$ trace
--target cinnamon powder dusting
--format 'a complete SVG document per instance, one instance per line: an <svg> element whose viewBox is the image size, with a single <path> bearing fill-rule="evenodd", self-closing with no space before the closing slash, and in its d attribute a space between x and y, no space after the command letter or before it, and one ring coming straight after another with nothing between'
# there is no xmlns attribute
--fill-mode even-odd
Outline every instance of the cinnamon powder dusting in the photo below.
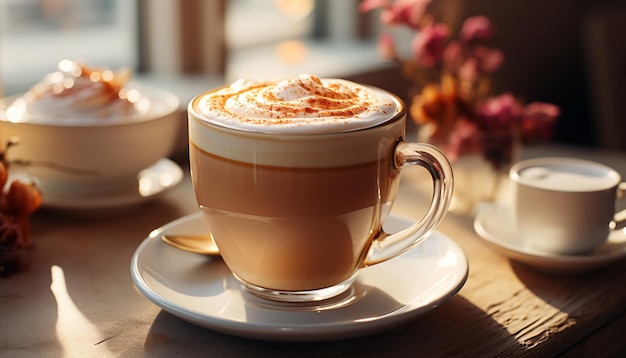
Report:
<svg viewBox="0 0 626 358"><path fill-rule="evenodd" d="M205 103L209 113L206 117L217 117L231 127L244 128L261 126L266 129L270 127L283 127L287 130L326 132L339 130L343 131L347 128L361 128L375 125L389 119L392 114L398 111L398 104L383 91L377 90L344 80L327 79L323 80L314 76L302 75L298 78L275 82L260 82L238 83L209 95Z"/></svg>

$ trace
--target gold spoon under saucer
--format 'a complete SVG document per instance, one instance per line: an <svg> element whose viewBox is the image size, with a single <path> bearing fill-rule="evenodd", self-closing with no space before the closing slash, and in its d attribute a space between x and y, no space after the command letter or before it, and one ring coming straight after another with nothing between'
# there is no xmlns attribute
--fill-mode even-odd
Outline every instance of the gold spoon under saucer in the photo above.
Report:
<svg viewBox="0 0 626 358"><path fill-rule="evenodd" d="M171 246L181 250L205 255L218 256L220 255L219 249L210 235L162 235L161 237L162 241Z"/></svg>

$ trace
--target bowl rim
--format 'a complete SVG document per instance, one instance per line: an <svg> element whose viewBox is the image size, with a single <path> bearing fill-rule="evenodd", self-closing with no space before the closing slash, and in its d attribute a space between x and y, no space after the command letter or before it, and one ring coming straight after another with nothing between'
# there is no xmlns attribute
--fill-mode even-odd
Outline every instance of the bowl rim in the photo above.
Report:
<svg viewBox="0 0 626 358"><path fill-rule="evenodd" d="M97 118L86 118L84 123L77 119L70 122L47 120L45 121L37 120L38 116L33 116L31 121L28 119L20 122L10 121L5 114L7 108L17 99L21 97L24 93L20 93L0 98L0 123L9 123L15 125L26 125L71 128L107 127L124 126L148 122L169 117L181 109L181 99L174 92L158 87L142 84L138 82L130 82L126 87L130 89L136 89L141 91L150 99L156 99L160 101L164 104L163 109L158 110L153 113L149 111L146 115L140 115L134 114L115 117Z"/></svg>

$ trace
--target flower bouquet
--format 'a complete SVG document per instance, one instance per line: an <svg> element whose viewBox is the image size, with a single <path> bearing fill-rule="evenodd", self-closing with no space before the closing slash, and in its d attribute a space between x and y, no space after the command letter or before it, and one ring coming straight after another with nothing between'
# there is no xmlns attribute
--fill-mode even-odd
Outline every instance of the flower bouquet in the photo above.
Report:
<svg viewBox="0 0 626 358"><path fill-rule="evenodd" d="M559 108L552 104L540 102L525 104L512 93L492 94L491 75L499 69L504 61L504 53L500 50L487 45L494 34L494 27L489 18L482 16L467 17L456 30L452 24L437 21L428 10L431 0L364 0L359 5L359 11L366 12L379 9L381 22L389 28L399 26L407 28L414 32L410 45L410 57L404 58L399 55L395 37L389 32L382 33L378 42L379 52L386 59L396 62L406 78L414 84L416 92L410 100L409 115L418 126L420 139L436 145L442 149L453 164L466 156L480 157L495 173L506 171L515 159L519 145L548 140L552 136L554 124L560 113ZM492 184L490 193L492 197L497 184ZM472 191L471 187L462 190ZM455 181L460 184L461 177ZM457 185L457 192L462 188Z"/></svg>

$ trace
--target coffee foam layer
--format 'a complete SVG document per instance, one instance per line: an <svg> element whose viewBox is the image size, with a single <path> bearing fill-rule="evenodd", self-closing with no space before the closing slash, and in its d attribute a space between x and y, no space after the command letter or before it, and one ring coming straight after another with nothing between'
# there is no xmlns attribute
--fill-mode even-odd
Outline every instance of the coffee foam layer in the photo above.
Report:
<svg viewBox="0 0 626 358"><path fill-rule="evenodd" d="M381 90L338 79L322 79L309 75L300 75L299 77L280 81L248 81L240 80L225 88L204 94L196 101L196 108L203 120L229 128L258 132L275 133L331 133L352 131L375 126L388 120L399 113L402 108L394 97Z"/></svg>
<svg viewBox="0 0 626 358"><path fill-rule="evenodd" d="M404 120L396 120L386 125L364 131L330 134L308 135L292 135L286 134L277 136L259 133L236 131L209 124L197 119L190 112L189 129L189 137L190 145L204 152L235 161L257 165L267 165L285 167L306 168L316 168L333 166L356 165L375 161L382 157L391 155L392 149L399 138L404 137ZM387 128L393 125L393 129Z"/></svg>
<svg viewBox="0 0 626 358"><path fill-rule="evenodd" d="M364 131L358 131L330 134L313 135L299 134L285 134L277 135L234 130L211 124L197 118L193 111L189 112L189 133L190 145L206 153L235 161L257 165L268 165L281 167L308 168L314 168L351 165L356 165L376 161L383 156L390 156L393 149L399 138L404 138L405 121L398 119L384 125Z"/></svg>

